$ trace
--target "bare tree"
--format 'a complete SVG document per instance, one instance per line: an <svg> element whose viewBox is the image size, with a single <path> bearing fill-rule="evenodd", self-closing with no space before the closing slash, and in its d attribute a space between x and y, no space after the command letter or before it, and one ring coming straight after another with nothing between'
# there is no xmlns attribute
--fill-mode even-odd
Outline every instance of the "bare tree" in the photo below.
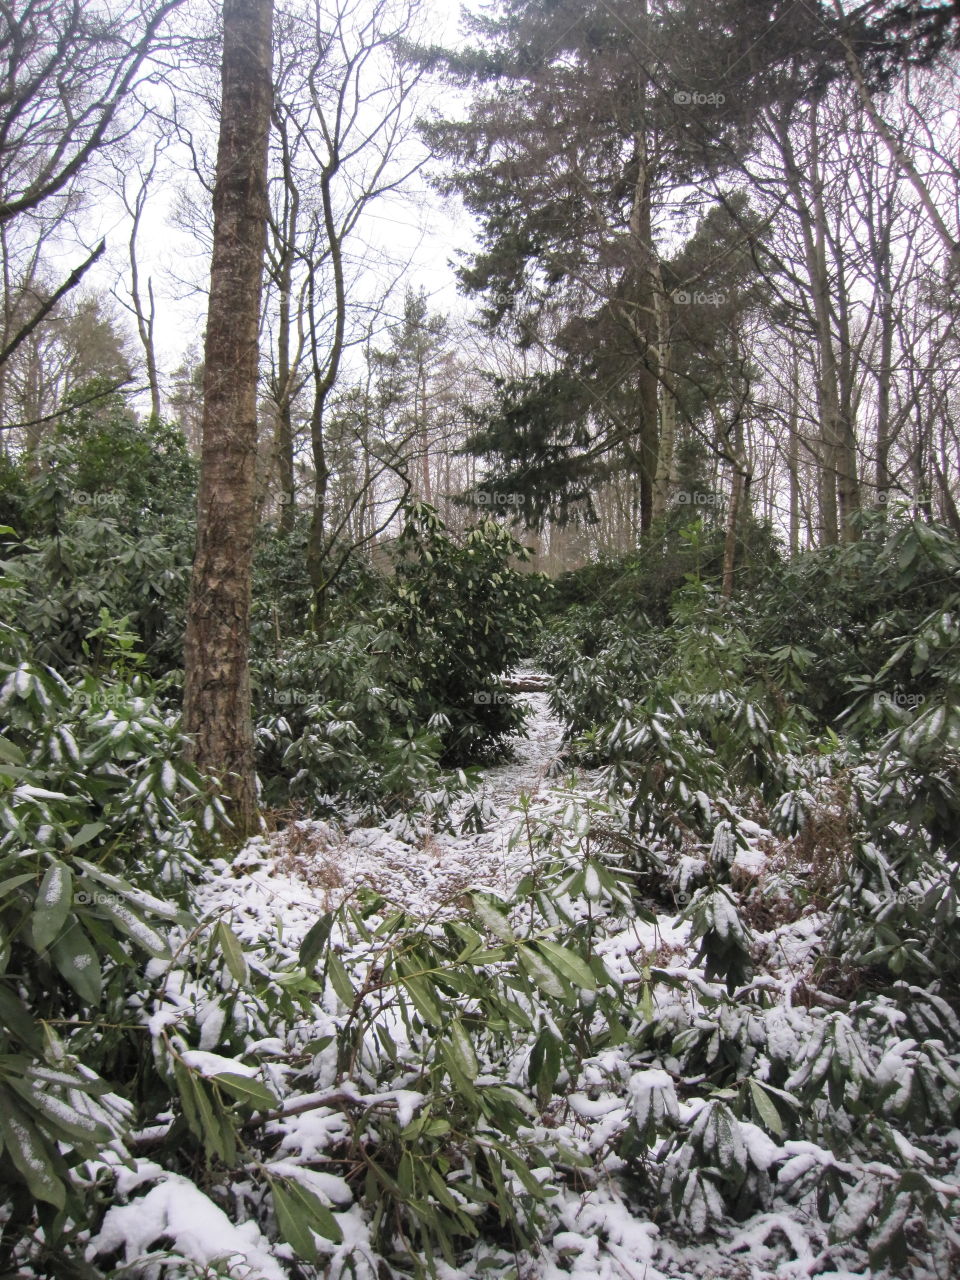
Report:
<svg viewBox="0 0 960 1280"><path fill-rule="evenodd" d="M316 0L299 21L287 14L278 56L276 119L281 146L282 193L274 205L272 257L275 263L274 280L284 314L279 318L276 372L282 463L288 484L292 481L287 406L302 377L291 354L290 327L302 323L306 347L298 344L296 360L304 359L311 382L310 444L315 486L307 562L320 621L329 578L327 561L333 544L327 509L330 476L325 429L326 410L349 348L366 340L388 290L381 284L374 299L357 278L369 273L369 260L357 265L351 254L363 247L363 220L372 202L399 189L423 162L422 148L411 158L407 144L413 135L415 105L413 93L423 73L401 58L401 43L412 36L419 9L418 0ZM305 285L301 318L294 316L291 301L297 269Z"/></svg>
<svg viewBox="0 0 960 1280"><path fill-rule="evenodd" d="M138 154L126 155L115 165L113 188L120 199L127 216L129 231L127 243L128 274L124 296L115 289L115 295L132 314L142 349L153 420L159 420L161 412L161 389L156 347L156 303L152 275L148 274L144 282L141 264L140 243L142 225L148 202L169 138L162 133L150 139L145 159Z"/></svg>
<svg viewBox="0 0 960 1280"><path fill-rule="evenodd" d="M184 0L149 0L92 6L81 0L25 0L21 5L0 5L0 99L4 105L0 131L0 225L11 236L23 218L54 203L65 209L75 191L77 178L93 158L129 131L135 122L128 110L146 63L159 46L166 19ZM6 337L0 353L1 366L52 309L42 305L25 317L16 331ZM102 243L94 248L50 296L57 300L74 287L103 251Z"/></svg>

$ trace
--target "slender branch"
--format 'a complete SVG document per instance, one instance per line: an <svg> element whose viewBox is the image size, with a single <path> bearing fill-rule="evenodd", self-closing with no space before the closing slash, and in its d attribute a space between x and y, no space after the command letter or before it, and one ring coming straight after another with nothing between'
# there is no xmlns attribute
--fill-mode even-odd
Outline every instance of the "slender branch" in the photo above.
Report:
<svg viewBox="0 0 960 1280"><path fill-rule="evenodd" d="M106 248L106 241L102 239L97 247L82 264L75 269L67 279L40 307L34 315L0 351L0 367L4 364L16 350L42 322L62 298L76 286L90 267L102 256Z"/></svg>

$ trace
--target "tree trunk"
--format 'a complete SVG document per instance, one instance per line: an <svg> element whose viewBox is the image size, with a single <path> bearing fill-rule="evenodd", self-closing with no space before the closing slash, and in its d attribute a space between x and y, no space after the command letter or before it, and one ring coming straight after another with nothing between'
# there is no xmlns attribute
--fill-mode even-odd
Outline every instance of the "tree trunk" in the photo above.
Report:
<svg viewBox="0 0 960 1280"><path fill-rule="evenodd" d="M670 325L669 302L659 277L655 296L657 315L659 376L659 424L660 434L654 490L652 515L654 520L663 518L666 513L669 497L676 431L676 400L670 381L672 362L672 345L670 339Z"/></svg>
<svg viewBox="0 0 960 1280"><path fill-rule="evenodd" d="M738 465L734 465L731 483L731 493L727 525L725 535L721 594L725 598L732 598L735 570L737 537L744 486L744 476Z"/></svg>
<svg viewBox="0 0 960 1280"><path fill-rule="evenodd" d="M894 325L893 309L889 289L889 278L887 276L881 314L881 335L880 366L878 374L876 458L875 481L878 505L887 504L891 483L889 461L891 442L891 396Z"/></svg>
<svg viewBox="0 0 960 1280"><path fill-rule="evenodd" d="M639 349L638 392L639 418L636 447L639 476L640 533L648 531L653 519L654 491L658 458L658 410L659 388L656 282L659 270L652 239L652 190L647 131L647 99L649 91L649 78L644 72L640 78L640 125L635 134L637 173L630 219L630 231L636 253L638 286L635 311L631 323ZM649 12L647 0L640 0L638 7L642 29L646 32Z"/></svg>
<svg viewBox="0 0 960 1280"><path fill-rule="evenodd" d="M824 207L819 159L817 114L814 108L809 121L810 153L809 174L802 174L798 166L787 122L782 118L777 121L778 143L783 156L785 173L801 231L816 333L818 364L818 406L820 421L820 507L822 544L831 544L856 535L849 517L860 505L856 466L856 444L854 430L841 404L840 375L834 341L831 284L826 257L828 232Z"/></svg>
<svg viewBox="0 0 960 1280"><path fill-rule="evenodd" d="M312 275L310 283L310 332L311 354L315 382L313 407L311 417L311 440L315 477L314 504L307 546L307 566L313 597L313 626L318 634L325 626L330 582L328 578L327 512L329 483L331 474L327 458L325 434L325 410L328 397L337 379L345 344L346 312L347 308L342 236L336 225L331 184L340 166L340 157L334 153L320 179L324 228L333 269L335 315L333 335L325 366L321 368L315 319L316 315Z"/></svg>
<svg viewBox="0 0 960 1280"><path fill-rule="evenodd" d="M789 547L791 556L795 556L799 553L800 535L800 450L799 427L800 379L799 358L795 350L791 357L791 376L788 427L789 517Z"/></svg>
<svg viewBox="0 0 960 1280"><path fill-rule="evenodd" d="M658 418L659 382L657 360L657 343L655 261L652 239L652 219L650 178L646 153L646 139L641 132L637 137L639 152L639 173L630 228L637 245L639 264L635 332L640 347L638 377L639 425L637 440L639 475L640 532L648 532L653 515L653 498L658 456Z"/></svg>
<svg viewBox="0 0 960 1280"><path fill-rule="evenodd" d="M293 248L285 245L280 269L279 312L277 348L277 388L276 401L275 452L280 495L279 531L288 536L293 530L295 516L294 457L292 416L293 378L290 357L290 337Z"/></svg>
<svg viewBox="0 0 960 1280"><path fill-rule="evenodd" d="M279 531L286 536L293 531L295 520L295 494L293 410L299 355L291 357L291 338L293 274L297 248L300 198L294 172L284 116L274 113L274 125L280 136L283 184L280 209L273 223L273 253L268 253L272 278L278 292L278 323L276 367L272 390L276 411L274 454L280 497Z"/></svg>
<svg viewBox="0 0 960 1280"><path fill-rule="evenodd" d="M205 347L204 393L197 543L190 594L185 645L184 727L191 740L190 756L199 769L219 779L238 837L251 833L258 823L248 661L257 437L258 334L267 212L267 157L272 95L272 0L225 0L221 116L213 207L214 221L210 292Z"/></svg>

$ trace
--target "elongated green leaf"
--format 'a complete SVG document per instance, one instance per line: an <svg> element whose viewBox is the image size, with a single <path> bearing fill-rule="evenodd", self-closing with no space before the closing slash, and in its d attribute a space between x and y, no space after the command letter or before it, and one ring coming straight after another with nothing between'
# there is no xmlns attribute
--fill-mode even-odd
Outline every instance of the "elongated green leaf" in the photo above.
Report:
<svg viewBox="0 0 960 1280"><path fill-rule="evenodd" d="M177 1058L174 1062L174 1075L183 1110L184 1118L191 1131L200 1137L202 1133L195 1095L196 1089L196 1083L192 1073Z"/></svg>
<svg viewBox="0 0 960 1280"><path fill-rule="evenodd" d="M554 942L542 939L535 943L538 950L549 965L574 985L586 990L596 990L596 978L586 963L578 955Z"/></svg>
<svg viewBox="0 0 960 1280"><path fill-rule="evenodd" d="M443 1017L428 983L421 977L402 977L400 981L408 993L417 1011L428 1025L438 1028L443 1026Z"/></svg>
<svg viewBox="0 0 960 1280"><path fill-rule="evenodd" d="M567 991L554 969L546 964L540 955L527 946L518 945L517 952L517 958L526 975L548 995L561 1000L567 995Z"/></svg>
<svg viewBox="0 0 960 1280"><path fill-rule="evenodd" d="M353 1006L355 998L355 993L349 977L343 963L335 952L329 950L327 961L327 972L334 990L343 1003L349 1008Z"/></svg>
<svg viewBox="0 0 960 1280"><path fill-rule="evenodd" d="M113 1136L107 1126L73 1107L54 1094L40 1089L36 1080L10 1078L9 1084L34 1110L42 1115L44 1127L55 1138L75 1145L82 1150L92 1151L105 1145Z"/></svg>
<svg viewBox="0 0 960 1280"><path fill-rule="evenodd" d="M32 941L38 951L45 951L62 930L72 906L73 898L73 878L70 869L61 861L54 861L47 869L36 897L32 922Z"/></svg>
<svg viewBox="0 0 960 1280"><path fill-rule="evenodd" d="M317 920L304 937L299 950L299 961L306 968L311 968L327 947L334 919L334 912L328 912Z"/></svg>
<svg viewBox="0 0 960 1280"><path fill-rule="evenodd" d="M278 1208L278 1224L285 1239L308 1260L318 1261L317 1249L311 1231L336 1244L343 1243L343 1234L339 1224L329 1208L311 1191L301 1183L289 1177L281 1182L270 1178L275 1208ZM306 1252L283 1228L289 1222L288 1213L297 1221L294 1230L305 1231L309 1239L305 1241L302 1235L298 1237L310 1252ZM277 1198L278 1189L284 1205L284 1217L280 1215Z"/></svg>
<svg viewBox="0 0 960 1280"><path fill-rule="evenodd" d="M0 980L0 1024L7 1033L13 1035L22 1045L35 1053L38 1058L43 1056L43 1041L31 1012L6 982Z"/></svg>
<svg viewBox="0 0 960 1280"><path fill-rule="evenodd" d="M760 1083L752 1079L749 1081L751 1092L751 1100L756 1113L761 1120L764 1126L781 1138L784 1133L784 1126L779 1112Z"/></svg>
<svg viewBox="0 0 960 1280"><path fill-rule="evenodd" d="M561 1065L561 1053L560 1044L549 1028L544 1028L537 1040L532 1051L528 1068L528 1080L536 1089L538 1102L542 1108L546 1106L552 1096Z"/></svg>
<svg viewBox="0 0 960 1280"><path fill-rule="evenodd" d="M499 1142L494 1142L493 1145L502 1157L504 1162L511 1168L527 1191L538 1200L545 1200L549 1193L533 1175L520 1156L505 1145Z"/></svg>
<svg viewBox="0 0 960 1280"><path fill-rule="evenodd" d="M219 1156L226 1163L230 1163L228 1142L225 1142L224 1133L204 1085L192 1072L188 1072L194 1087L194 1101L199 1123L199 1135L203 1142L207 1154Z"/></svg>
<svg viewBox="0 0 960 1280"><path fill-rule="evenodd" d="M237 1100L262 1110L273 1110L279 1106L279 1100L265 1084L240 1074L228 1073L220 1073L210 1078Z"/></svg>
<svg viewBox="0 0 960 1280"><path fill-rule="evenodd" d="M80 847L93 839L106 829L106 824L102 822L84 824L68 841L67 844L68 849L73 850Z"/></svg>
<svg viewBox="0 0 960 1280"><path fill-rule="evenodd" d="M450 1047L460 1069L465 1077L470 1080L475 1080L479 1072L479 1066L472 1042L459 1019L454 1019L450 1026Z"/></svg>
<svg viewBox="0 0 960 1280"><path fill-rule="evenodd" d="M294 1249L298 1256L308 1262L319 1263L319 1254L311 1231L299 1210L298 1204L290 1193L279 1183L271 1179L270 1184L273 1206L281 1238Z"/></svg>
<svg viewBox="0 0 960 1280"><path fill-rule="evenodd" d="M24 873L10 877L0 883L0 898L2 898L27 882L35 880L35 873Z"/></svg>
<svg viewBox="0 0 960 1280"><path fill-rule="evenodd" d="M501 905L493 901L487 894L473 893L471 899L476 916L486 929L505 942L512 942L516 941L516 935L510 925L505 912Z"/></svg>
<svg viewBox="0 0 960 1280"><path fill-rule="evenodd" d="M5 1091L0 1098L0 1130L6 1150L34 1197L62 1209L65 1204L65 1187L56 1172L51 1151L43 1140L35 1125L13 1101L9 1091Z"/></svg>
<svg viewBox="0 0 960 1280"><path fill-rule="evenodd" d="M99 884L112 891L111 895L101 895L102 899L125 899L140 911L144 911L165 920L182 923L189 927L194 923L191 917L175 903L155 896L137 888L121 877L110 874L97 865L78 857L75 861L78 868Z"/></svg>
<svg viewBox="0 0 960 1280"><path fill-rule="evenodd" d="M232 976L239 985L244 986L249 982L249 970L243 950L242 944L226 921L220 920L216 926L215 937L229 971Z"/></svg>
<svg viewBox="0 0 960 1280"><path fill-rule="evenodd" d="M97 906L108 915L116 926L141 948L153 957L167 959L169 954L165 938L132 909L126 902L107 894L99 894L97 898Z"/></svg>

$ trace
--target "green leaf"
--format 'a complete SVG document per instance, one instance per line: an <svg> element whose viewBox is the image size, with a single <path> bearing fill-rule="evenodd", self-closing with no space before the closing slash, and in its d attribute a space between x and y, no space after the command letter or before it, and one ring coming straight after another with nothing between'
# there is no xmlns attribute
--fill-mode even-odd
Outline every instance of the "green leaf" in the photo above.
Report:
<svg viewBox="0 0 960 1280"><path fill-rule="evenodd" d="M25 873L8 878L0 883L0 898L5 896L23 884L32 881L36 878L34 873Z"/></svg>
<svg viewBox="0 0 960 1280"><path fill-rule="evenodd" d="M308 1188L294 1179L284 1179L281 1194L285 1199L285 1208L293 1210L299 1226L305 1227L335 1244L343 1243L343 1234L339 1224L330 1209ZM274 1195L279 1184L271 1178L271 1185ZM316 1257L316 1247L311 1237L309 1244ZM287 1242L297 1246L289 1237L285 1236Z"/></svg>
<svg viewBox="0 0 960 1280"><path fill-rule="evenodd" d="M185 1120L190 1130L200 1137L202 1133L195 1098L196 1085L193 1075L178 1058L173 1063L174 1075L178 1090Z"/></svg>
<svg viewBox="0 0 960 1280"><path fill-rule="evenodd" d="M78 848L92 840L107 828L107 824L102 822L84 824L67 842L67 849L73 850Z"/></svg>
<svg viewBox="0 0 960 1280"><path fill-rule="evenodd" d="M503 907L485 894L473 893L471 899L476 916L486 929L505 942L516 942L516 936L510 925Z"/></svg>
<svg viewBox="0 0 960 1280"><path fill-rule="evenodd" d="M126 902L111 898L109 894L98 894L97 899L97 906L109 916L112 922L136 944L154 958L167 959L169 954L165 938L135 912L131 908Z"/></svg>
<svg viewBox="0 0 960 1280"><path fill-rule="evenodd" d="M37 1057L43 1057L43 1041L31 1012L5 982L0 981L0 1024L6 1032L11 1033L27 1048L34 1052Z"/></svg>
<svg viewBox="0 0 960 1280"><path fill-rule="evenodd" d="M201 1138L208 1156L218 1155L225 1163L229 1163L228 1144L225 1140L225 1135L203 1083L196 1077L192 1071L188 1070L194 1090L193 1096L198 1120L198 1134Z"/></svg>
<svg viewBox="0 0 960 1280"><path fill-rule="evenodd" d="M408 993L417 1011L427 1024L439 1029L443 1026L444 1020L439 1007L434 998L434 994L429 985L423 977L401 977L400 981Z"/></svg>
<svg viewBox="0 0 960 1280"><path fill-rule="evenodd" d="M0 1104L0 1134L12 1161L23 1177L32 1195L37 1199L52 1204L62 1210L65 1205L65 1187L56 1174L51 1152L33 1123L14 1103L9 1093L5 1091Z"/></svg>
<svg viewBox="0 0 960 1280"><path fill-rule="evenodd" d="M32 921L32 941L38 951L44 951L60 933L71 909L73 898L73 878L70 869L61 861L53 861L46 871L36 897Z"/></svg>
<svg viewBox="0 0 960 1280"><path fill-rule="evenodd" d="M328 912L317 920L304 937L299 950L299 961L306 968L311 968L327 947L334 919L334 912Z"/></svg>
<svg viewBox="0 0 960 1280"><path fill-rule="evenodd" d="M574 985L586 990L596 990L596 978L586 963L578 955L554 942L542 939L536 943L537 948L550 966Z"/></svg>
<svg viewBox="0 0 960 1280"><path fill-rule="evenodd" d="M75 917L71 917L71 924L52 945L49 952L51 959L61 975L87 1004L96 1005L100 1002L102 987L102 976L100 959L95 949Z"/></svg>
<svg viewBox="0 0 960 1280"><path fill-rule="evenodd" d="M239 1101L261 1110L271 1110L279 1107L279 1100L265 1084L240 1074L226 1072L213 1075L211 1079Z"/></svg>
<svg viewBox="0 0 960 1280"><path fill-rule="evenodd" d="M249 970L241 942L225 920L220 920L216 926L215 939L221 951L230 974L239 985L244 986L249 982Z"/></svg>
<svg viewBox="0 0 960 1280"><path fill-rule="evenodd" d="M491 1142L506 1164L511 1168L529 1194L539 1201L547 1198L549 1193L533 1175L521 1157L507 1146L498 1142Z"/></svg>
<svg viewBox="0 0 960 1280"><path fill-rule="evenodd" d="M75 1145L82 1150L93 1151L109 1142L113 1135L106 1125L77 1110L57 1096L38 1086L41 1082L36 1079L18 1080L12 1077L9 1084L41 1117L49 1136ZM82 1086L83 1081L79 1080L75 1084Z"/></svg>
<svg viewBox="0 0 960 1280"><path fill-rule="evenodd" d="M450 1026L450 1048L460 1070L468 1080L475 1080L479 1072L479 1066L472 1042L459 1019L454 1019Z"/></svg>
<svg viewBox="0 0 960 1280"><path fill-rule="evenodd" d="M785 1131L779 1112L760 1083L752 1079L750 1081L751 1098L754 1109L764 1126L779 1137L783 1136Z"/></svg>
<svg viewBox="0 0 960 1280"><path fill-rule="evenodd" d="M106 872L99 866L77 857L76 864L79 869L108 889L112 890L115 896L125 899L139 910L169 921L183 924L189 928L195 923L189 913L185 913L176 903L155 896L135 887L124 879Z"/></svg>
<svg viewBox="0 0 960 1280"><path fill-rule="evenodd" d="M554 969L548 966L538 953L523 945L517 945L517 958L521 967L530 979L548 995L561 1000L567 996L567 991Z"/></svg>
<svg viewBox="0 0 960 1280"><path fill-rule="evenodd" d="M545 1027L538 1038L531 1053L528 1071L528 1082L535 1086L539 1105L543 1108L547 1106L552 1095L560 1069L562 1059L560 1044L549 1028Z"/></svg>
<svg viewBox="0 0 960 1280"><path fill-rule="evenodd" d="M345 968L338 955L332 950L328 952L326 969L335 992L342 1002L350 1009L353 1005L356 997L352 984Z"/></svg>
<svg viewBox="0 0 960 1280"><path fill-rule="evenodd" d="M16 764L22 764L24 761L23 753L17 745L5 737L0 736L0 762Z"/></svg>

